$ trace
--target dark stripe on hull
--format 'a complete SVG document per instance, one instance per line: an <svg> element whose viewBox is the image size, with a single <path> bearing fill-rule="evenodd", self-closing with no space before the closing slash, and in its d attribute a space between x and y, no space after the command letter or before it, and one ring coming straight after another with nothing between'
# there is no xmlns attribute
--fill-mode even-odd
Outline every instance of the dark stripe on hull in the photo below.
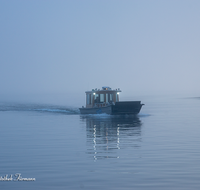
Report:
<svg viewBox="0 0 200 190"><path fill-rule="evenodd" d="M112 106L112 114L117 115L132 114L138 114L140 111L143 104L142 105L140 101L123 101L121 102L116 102L115 105Z"/></svg>
<svg viewBox="0 0 200 190"><path fill-rule="evenodd" d="M104 107L92 108L79 108L82 115L83 114L100 114L104 113L108 114L112 114L112 107L110 106L106 106L108 107Z"/></svg>

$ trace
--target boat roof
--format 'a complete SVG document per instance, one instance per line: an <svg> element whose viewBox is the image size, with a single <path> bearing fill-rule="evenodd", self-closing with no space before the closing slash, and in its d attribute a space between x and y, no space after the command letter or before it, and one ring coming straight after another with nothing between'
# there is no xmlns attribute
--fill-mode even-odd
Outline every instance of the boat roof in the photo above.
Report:
<svg viewBox="0 0 200 190"><path fill-rule="evenodd" d="M90 90L92 91L87 91L84 93L89 93L102 92L108 91L111 92L121 92L120 88L113 89L107 86L103 86L102 89L97 89L97 88Z"/></svg>

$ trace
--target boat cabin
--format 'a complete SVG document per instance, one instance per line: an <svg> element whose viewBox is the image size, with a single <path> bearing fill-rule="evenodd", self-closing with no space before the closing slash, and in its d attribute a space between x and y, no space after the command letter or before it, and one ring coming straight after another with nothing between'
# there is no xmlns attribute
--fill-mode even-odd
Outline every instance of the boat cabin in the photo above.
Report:
<svg viewBox="0 0 200 190"><path fill-rule="evenodd" d="M97 89L92 89L92 91L86 91L86 108L101 107L105 107L111 104L114 104L119 101L119 92L121 92L122 91L118 88L119 89L111 89L110 87L104 86L101 90L96 88Z"/></svg>

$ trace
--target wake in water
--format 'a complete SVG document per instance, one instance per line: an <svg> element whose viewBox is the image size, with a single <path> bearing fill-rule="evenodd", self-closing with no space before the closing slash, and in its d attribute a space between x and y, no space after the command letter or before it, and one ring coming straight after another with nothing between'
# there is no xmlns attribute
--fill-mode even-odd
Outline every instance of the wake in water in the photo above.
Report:
<svg viewBox="0 0 200 190"><path fill-rule="evenodd" d="M0 111L29 111L49 113L57 113L71 115L75 115L80 114L80 112L78 108L63 106L54 105L44 104L28 104L10 103L0 103ZM131 115L120 116L118 115L109 115L105 113L101 114L91 114L83 115L84 117L95 118L103 118L127 117L134 117ZM151 116L148 114L144 114L140 113L136 116L141 117L146 117Z"/></svg>
<svg viewBox="0 0 200 190"><path fill-rule="evenodd" d="M59 113L67 114L69 115L73 114L78 114L80 113L78 108L74 108L70 107L60 106L44 104L27 104L9 103L0 103L0 111L31 111L42 112Z"/></svg>
<svg viewBox="0 0 200 190"><path fill-rule="evenodd" d="M139 112L138 117L147 117L152 116L150 114L140 113Z"/></svg>

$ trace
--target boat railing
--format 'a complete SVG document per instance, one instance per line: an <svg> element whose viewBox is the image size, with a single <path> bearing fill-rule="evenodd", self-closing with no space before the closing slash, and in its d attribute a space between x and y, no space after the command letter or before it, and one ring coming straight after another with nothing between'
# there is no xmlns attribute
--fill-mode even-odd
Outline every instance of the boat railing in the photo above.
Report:
<svg viewBox="0 0 200 190"><path fill-rule="evenodd" d="M98 107L96 108L101 107L105 107L111 105L109 102L106 102L102 103L96 103L95 102L94 107Z"/></svg>

